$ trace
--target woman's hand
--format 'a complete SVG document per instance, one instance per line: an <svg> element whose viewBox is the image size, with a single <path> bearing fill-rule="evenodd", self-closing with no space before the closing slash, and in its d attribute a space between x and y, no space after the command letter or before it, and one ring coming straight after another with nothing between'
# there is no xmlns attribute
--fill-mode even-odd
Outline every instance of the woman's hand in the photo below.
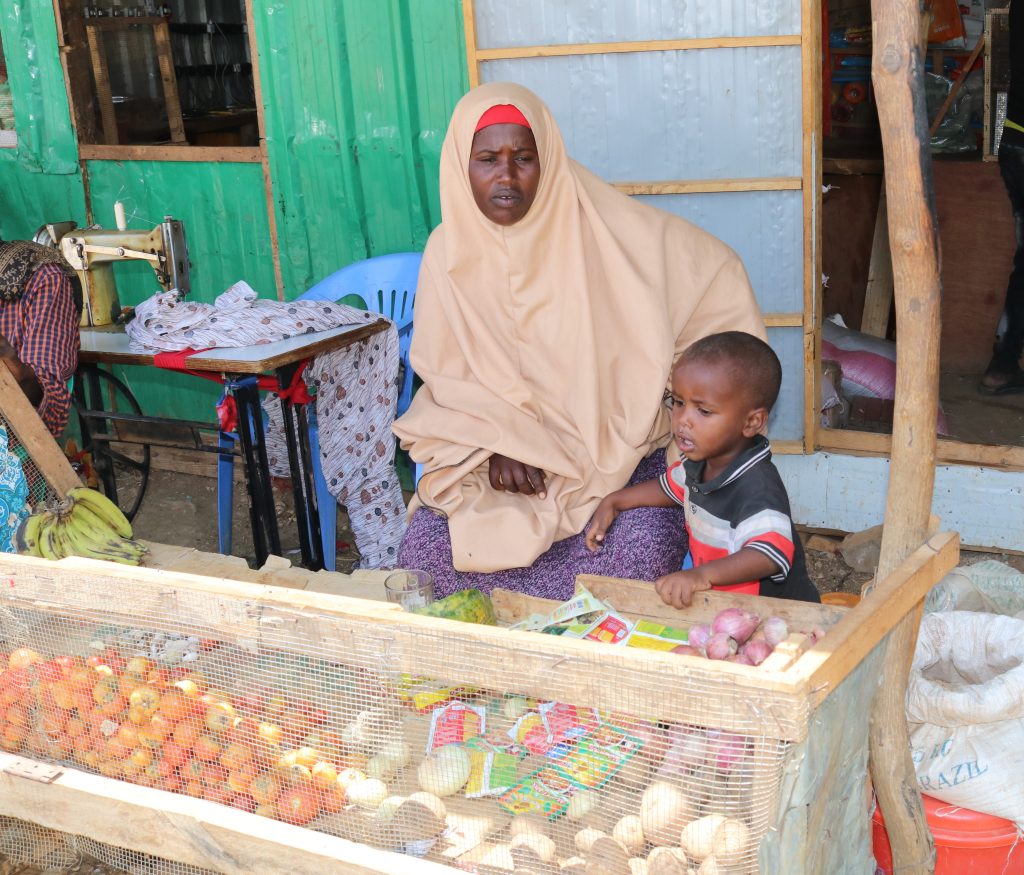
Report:
<svg viewBox="0 0 1024 875"><path fill-rule="evenodd" d="M602 546L606 534L620 513L620 509L616 505L615 499L616 493L612 493L602 500L595 511L586 533L586 545L589 550L596 551Z"/></svg>
<svg viewBox="0 0 1024 875"><path fill-rule="evenodd" d="M507 491L513 493L522 493L528 495L536 495L541 499L546 498L545 473L539 469L502 455L495 454L490 457L489 466L489 480L492 488L498 491Z"/></svg>

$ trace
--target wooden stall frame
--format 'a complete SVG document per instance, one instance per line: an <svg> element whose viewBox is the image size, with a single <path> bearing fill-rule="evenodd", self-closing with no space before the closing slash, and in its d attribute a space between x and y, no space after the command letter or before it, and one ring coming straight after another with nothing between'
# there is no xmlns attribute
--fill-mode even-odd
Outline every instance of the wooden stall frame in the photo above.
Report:
<svg viewBox="0 0 1024 875"><path fill-rule="evenodd" d="M402 646L432 633L458 637L467 650L501 647L508 659L458 676L498 690L511 681L518 691L543 696L551 690L553 665L578 677L579 704L600 704L605 708L636 706L636 697L612 688L593 658L599 649L648 675L708 673L754 693L773 716L790 741L805 736L814 709L876 648L884 645L893 628L922 601L930 587L958 561L958 538L952 533L937 533L885 578L852 610L768 599L772 608L800 623L821 622L829 632L813 646L786 654L777 670L719 663L691 657L623 648L407 614L394 605L169 571L122 567L100 561L72 558L55 563L32 557L0 555L0 577L9 581L1 600L9 606L95 620L97 608L132 623L174 603L173 622L189 621L178 593L224 597L223 610L194 618L208 626L212 635L251 643L262 628L289 628L296 642L322 640L357 623ZM451 870L177 794L149 789L65 767L53 784L38 783L9 769L20 757L0 753L0 812L59 830L226 873L330 871L340 863L342 871L417 874ZM623 611L678 620L680 613L662 604L650 584L586 576L582 581ZM765 608L764 598L701 592L686 617L691 622L705 621L724 605L747 601ZM424 655L397 656L411 647L397 646L394 671L417 670ZM657 701L658 712L686 713L685 696L677 702ZM129 583L133 590L132 604L109 597ZM786 716L785 702L803 703ZM707 701L688 703L706 712Z"/></svg>
<svg viewBox="0 0 1024 875"><path fill-rule="evenodd" d="M480 63L494 60L573 56L635 52L653 52L784 46L799 46L801 51L802 87L802 176L716 180L667 180L611 184L627 194L686 194L710 192L771 191L798 190L803 192L804 310L802 314L764 313L766 327L803 327L804 397L803 436L797 441L773 442L773 452L780 454L806 454L813 451L817 427L818 350L820 345L816 324L820 295L820 245L821 161L821 83L819 54L821 41L819 4L813 0L801 0L801 32L797 34L696 38L483 48L478 45L474 0L463 0L463 17L470 88L480 85ZM800 315L800 322L791 321L795 315Z"/></svg>

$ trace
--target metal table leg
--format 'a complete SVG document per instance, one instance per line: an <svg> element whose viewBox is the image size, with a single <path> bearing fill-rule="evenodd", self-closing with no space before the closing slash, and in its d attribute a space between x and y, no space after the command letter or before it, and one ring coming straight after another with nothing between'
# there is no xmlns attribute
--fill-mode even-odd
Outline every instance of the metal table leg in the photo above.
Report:
<svg viewBox="0 0 1024 875"><path fill-rule="evenodd" d="M81 379L75 381L74 392L79 401L80 410L102 411L106 410L98 373L98 367L93 364L81 364L78 371ZM115 475L109 454L100 452L93 452L93 464L100 479L105 493L110 500L117 504L118 498ZM91 446L93 429L87 416L78 415L83 447ZM98 419L100 432L107 432L108 420Z"/></svg>
<svg viewBox="0 0 1024 875"><path fill-rule="evenodd" d="M273 496L257 382L255 378L243 378L231 382L238 410L238 431L245 465L246 481L250 499L250 518L256 555L257 566L262 566L270 553L281 555L281 547Z"/></svg>
<svg viewBox="0 0 1024 875"><path fill-rule="evenodd" d="M291 475L302 564L311 570L324 569L324 562L319 513L316 498L311 451L305 405L295 404L282 397L281 402L286 441ZM293 364L278 369L276 373L279 389L285 389L290 385L298 364Z"/></svg>

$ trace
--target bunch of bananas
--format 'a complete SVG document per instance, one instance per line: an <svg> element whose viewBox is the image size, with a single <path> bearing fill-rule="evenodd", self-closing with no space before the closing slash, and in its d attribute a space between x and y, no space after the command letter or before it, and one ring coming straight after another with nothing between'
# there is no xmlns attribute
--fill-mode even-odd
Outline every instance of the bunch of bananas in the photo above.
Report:
<svg viewBox="0 0 1024 875"><path fill-rule="evenodd" d="M49 504L41 511L31 515L20 526L16 536L19 553L54 560L70 556L100 559L138 566L147 550L143 545L131 539L132 527L117 505L98 491L83 486L71 489L64 500Z"/></svg>

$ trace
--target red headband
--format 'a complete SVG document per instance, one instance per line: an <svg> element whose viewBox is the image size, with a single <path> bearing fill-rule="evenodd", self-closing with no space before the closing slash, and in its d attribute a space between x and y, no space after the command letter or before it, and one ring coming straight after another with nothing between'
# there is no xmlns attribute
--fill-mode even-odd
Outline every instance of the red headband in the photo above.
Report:
<svg viewBox="0 0 1024 875"><path fill-rule="evenodd" d="M478 132L485 127L498 124L516 124L531 129L530 123L518 108L510 104L499 104L493 106L484 112L477 123L474 133Z"/></svg>

